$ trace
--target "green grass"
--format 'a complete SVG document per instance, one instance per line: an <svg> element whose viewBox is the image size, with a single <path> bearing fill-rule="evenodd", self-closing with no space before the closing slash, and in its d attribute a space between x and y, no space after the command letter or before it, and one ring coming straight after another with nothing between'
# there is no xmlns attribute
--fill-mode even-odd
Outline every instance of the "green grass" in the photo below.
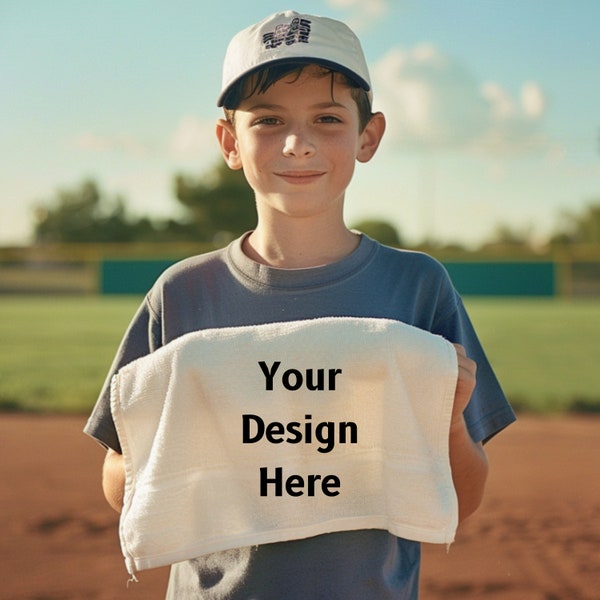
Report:
<svg viewBox="0 0 600 600"><path fill-rule="evenodd" d="M0 299L0 408L49 412L87 412L95 401L109 368L118 344L139 302L139 298L121 297L29 296L19 297L5 296Z"/></svg>
<svg viewBox="0 0 600 600"><path fill-rule="evenodd" d="M89 412L99 392L119 342L140 301L139 297L24 297L0 296L0 409L52 412ZM494 368L509 397L517 409L539 412L559 412L574 410L600 411L600 301L574 301L527 299L482 299L468 298L466 305Z"/></svg>
<svg viewBox="0 0 600 600"><path fill-rule="evenodd" d="M544 413L574 410L600 413L600 301L577 301L546 299L467 299L465 303L491 363L513 405L518 409Z"/></svg>

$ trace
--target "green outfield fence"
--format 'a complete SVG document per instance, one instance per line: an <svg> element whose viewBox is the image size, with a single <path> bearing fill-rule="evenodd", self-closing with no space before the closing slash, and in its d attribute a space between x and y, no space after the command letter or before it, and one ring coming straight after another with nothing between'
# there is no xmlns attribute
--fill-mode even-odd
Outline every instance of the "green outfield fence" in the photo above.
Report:
<svg viewBox="0 0 600 600"><path fill-rule="evenodd" d="M455 286L461 295L488 296L554 296L557 292L557 269L554 262L509 262L503 261L483 262L448 262L444 263Z"/></svg>
<svg viewBox="0 0 600 600"><path fill-rule="evenodd" d="M102 246L89 244L76 246L52 246L21 248L0 248L0 293L51 293L123 295L145 293L161 272L181 258L211 250L215 246L194 244L182 245L158 245ZM445 266L459 292L466 296L477 296L600 297L600 248L588 247L541 257L523 256L486 256L479 254L452 256L444 253L434 254Z"/></svg>
<svg viewBox="0 0 600 600"><path fill-rule="evenodd" d="M461 262L444 263L458 291L463 295L492 296L553 296L557 293L556 268L553 262ZM173 261L157 260L103 260L100 269L100 293L105 294L141 294L146 292L155 280Z"/></svg>

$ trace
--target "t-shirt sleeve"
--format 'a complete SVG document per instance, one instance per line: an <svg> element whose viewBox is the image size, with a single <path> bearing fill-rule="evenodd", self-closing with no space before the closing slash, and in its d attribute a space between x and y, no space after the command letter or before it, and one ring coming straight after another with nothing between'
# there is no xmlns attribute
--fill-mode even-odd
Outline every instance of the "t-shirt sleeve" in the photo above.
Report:
<svg viewBox="0 0 600 600"><path fill-rule="evenodd" d="M157 329L156 320L147 297L137 311L127 329L118 349L99 396L84 429L85 433L95 439L106 447L121 453L121 448L110 408L110 389L112 377L124 366L136 359L146 355L153 351L158 344L155 333Z"/></svg>
<svg viewBox="0 0 600 600"><path fill-rule="evenodd" d="M458 343L464 346L469 357L477 363L476 386L468 406L464 414L468 429L473 440L477 442L486 442L516 419L515 415L504 393L492 368L462 301L456 292L454 292L456 298L454 311L436 324L434 331L454 343Z"/></svg>

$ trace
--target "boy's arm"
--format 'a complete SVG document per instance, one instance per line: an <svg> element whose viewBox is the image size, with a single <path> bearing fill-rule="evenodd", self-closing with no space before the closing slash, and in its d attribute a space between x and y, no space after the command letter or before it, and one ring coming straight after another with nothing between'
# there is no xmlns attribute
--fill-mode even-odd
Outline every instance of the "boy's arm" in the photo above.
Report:
<svg viewBox="0 0 600 600"><path fill-rule="evenodd" d="M111 449L108 449L103 465L102 484L104 494L107 501L112 508L119 513L122 511L123 503L125 480L125 469L122 455Z"/></svg>
<svg viewBox="0 0 600 600"><path fill-rule="evenodd" d="M473 441L467 429L463 413L468 404L476 383L476 363L466 356L465 348L455 343L458 361L458 377L455 395L450 433L450 461L454 486L458 497L459 513L459 523L470 515L480 506L488 473L488 464L487 457L482 444Z"/></svg>

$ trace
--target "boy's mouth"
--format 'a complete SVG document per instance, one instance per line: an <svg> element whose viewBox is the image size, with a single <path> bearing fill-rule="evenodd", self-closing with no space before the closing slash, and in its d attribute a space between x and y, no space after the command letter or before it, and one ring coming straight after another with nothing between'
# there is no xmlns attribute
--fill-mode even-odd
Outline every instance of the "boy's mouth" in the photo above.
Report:
<svg viewBox="0 0 600 600"><path fill-rule="evenodd" d="M287 182L295 184L304 184L311 183L319 179L325 173L321 171L308 170L306 171L289 171L277 172L276 175L281 178Z"/></svg>

